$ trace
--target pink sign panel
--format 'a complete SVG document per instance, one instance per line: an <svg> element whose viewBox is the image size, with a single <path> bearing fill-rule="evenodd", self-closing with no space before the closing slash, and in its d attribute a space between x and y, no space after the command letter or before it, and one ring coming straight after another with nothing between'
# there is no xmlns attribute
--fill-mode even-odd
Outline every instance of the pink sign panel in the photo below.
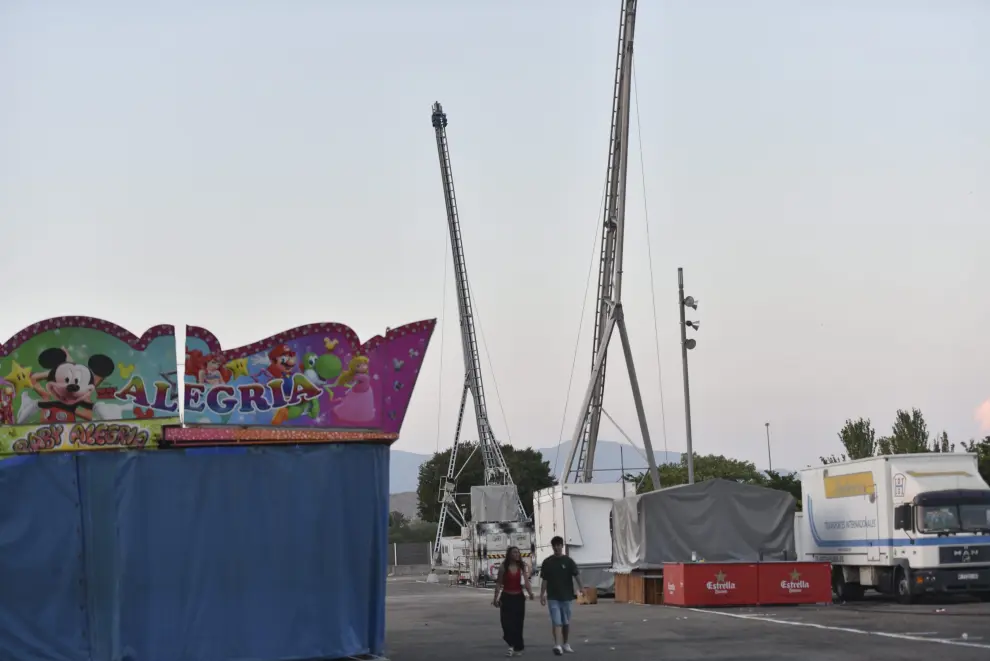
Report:
<svg viewBox="0 0 990 661"><path fill-rule="evenodd" d="M350 327L336 323L318 323L296 328L244 347L224 351L216 337L204 328L188 326L186 333L183 422L188 425L256 425L335 430L376 430L389 434L399 433L436 321L424 320L388 330L384 336L377 336L362 344Z"/></svg>

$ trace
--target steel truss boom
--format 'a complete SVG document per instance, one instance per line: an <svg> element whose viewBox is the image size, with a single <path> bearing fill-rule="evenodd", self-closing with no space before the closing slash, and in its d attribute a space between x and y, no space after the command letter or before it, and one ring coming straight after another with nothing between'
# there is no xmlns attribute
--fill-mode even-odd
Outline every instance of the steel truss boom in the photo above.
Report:
<svg viewBox="0 0 990 661"><path fill-rule="evenodd" d="M448 517L452 517L462 525L466 523L454 499L457 479L456 462L465 408L470 393L474 407L478 438L477 451L481 452L486 485L514 485L500 447L489 423L471 298L453 180L452 170L446 133L447 118L440 103L436 101L432 108L432 124L435 131L453 260L465 372L465 379L448 470L441 487L441 511L433 554L434 565L439 559L441 538ZM526 520L526 514L517 493L516 499L519 519Z"/></svg>
<svg viewBox="0 0 990 661"><path fill-rule="evenodd" d="M598 439L605 388L605 375L608 344L616 328L619 333L654 488L659 488L659 478L621 303L630 106L632 80L633 48L637 0L623 0L620 21L607 175L606 200L604 215L593 348L592 371L570 446L564 474L564 482L592 482L595 452Z"/></svg>

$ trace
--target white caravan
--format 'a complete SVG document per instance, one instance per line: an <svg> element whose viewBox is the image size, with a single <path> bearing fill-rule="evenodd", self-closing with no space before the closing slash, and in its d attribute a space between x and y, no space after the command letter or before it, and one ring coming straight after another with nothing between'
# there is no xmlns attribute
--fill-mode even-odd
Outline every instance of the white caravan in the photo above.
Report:
<svg viewBox="0 0 990 661"><path fill-rule="evenodd" d="M918 595L940 593L968 593L990 599L990 488L978 472L976 455L964 453L928 453L874 457L801 470L804 513L795 519L802 560L829 561L833 566L833 587L839 600L858 599L867 588L898 596L905 604Z"/></svg>
<svg viewBox="0 0 990 661"><path fill-rule="evenodd" d="M440 566L450 570L467 570L469 566L469 562L471 558L471 548L470 539L463 536L450 536L441 538L440 562Z"/></svg>

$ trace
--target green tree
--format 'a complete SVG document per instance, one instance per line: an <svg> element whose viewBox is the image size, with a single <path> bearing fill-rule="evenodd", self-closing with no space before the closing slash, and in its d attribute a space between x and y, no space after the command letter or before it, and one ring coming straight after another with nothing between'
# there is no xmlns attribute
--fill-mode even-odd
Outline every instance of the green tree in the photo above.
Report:
<svg viewBox="0 0 990 661"><path fill-rule="evenodd" d="M956 444L950 443L947 432L943 431L932 440L931 452L946 453L955 451Z"/></svg>
<svg viewBox="0 0 990 661"><path fill-rule="evenodd" d="M798 512L803 510L803 502L801 490L801 481L797 474L790 474L786 475L778 473L775 471L768 470L765 476L763 485L769 488L787 492L795 498Z"/></svg>
<svg viewBox="0 0 990 661"><path fill-rule="evenodd" d="M763 484L764 477L752 462L728 458L722 455L695 455L694 462L695 482L718 478L754 484ZM662 488L687 483L687 455L682 455L680 462L659 465L658 469ZM653 490L652 480L648 473L628 474L623 478L637 484L637 493L644 493Z"/></svg>
<svg viewBox="0 0 990 661"><path fill-rule="evenodd" d="M389 529L408 526L409 522L408 517L400 511L392 511L389 515Z"/></svg>
<svg viewBox="0 0 990 661"><path fill-rule="evenodd" d="M823 464L831 464L838 463L853 459L867 458L875 455L878 449L878 443L875 432L870 420L862 417L854 421L848 418L838 435L845 452L839 455L832 454L820 457Z"/></svg>
<svg viewBox="0 0 990 661"><path fill-rule="evenodd" d="M931 451L928 428L920 409L912 408L910 412L899 409L896 414L895 421L892 426L891 435L878 440L878 447L883 455L922 453Z"/></svg>
<svg viewBox="0 0 990 661"><path fill-rule="evenodd" d="M986 436L981 441L971 440L966 443L962 443L962 447L965 451L973 453L977 455L978 467L979 473L986 482L990 483L990 436Z"/></svg>
<svg viewBox="0 0 990 661"><path fill-rule="evenodd" d="M695 481L700 482L712 479L723 479L781 490L790 493L798 502L798 507L801 508L801 488L799 478L795 475L784 475L774 471L768 471L765 475L758 470L752 462L728 458L722 455L695 455ZM663 488L688 483L686 456L682 455L680 463L670 463L657 466ZM636 484L638 494L652 492L652 480L648 472L623 475L626 481Z"/></svg>
<svg viewBox="0 0 990 661"><path fill-rule="evenodd" d="M876 434L870 420L862 417L854 421L848 418L838 435L845 451L845 456L853 460L871 457L876 454L877 446Z"/></svg>
<svg viewBox="0 0 990 661"><path fill-rule="evenodd" d="M500 445L502 452L527 514L532 516L533 492L553 486L557 483L553 475L548 461L544 460L540 453L530 448L517 449L510 445ZM435 523L439 520L441 506L438 495L450 462L450 449L435 454L420 466L417 492L419 500L418 511L421 520ZM472 486L484 485L484 466L476 444L463 443L458 450L455 472L456 478L455 493L464 495L456 497L467 518L470 518L469 493ZM457 534L456 526L448 524L444 535Z"/></svg>
<svg viewBox="0 0 990 661"><path fill-rule="evenodd" d="M422 521L407 521L399 526L389 526L388 543L416 543L433 542L435 538L436 528L436 524Z"/></svg>

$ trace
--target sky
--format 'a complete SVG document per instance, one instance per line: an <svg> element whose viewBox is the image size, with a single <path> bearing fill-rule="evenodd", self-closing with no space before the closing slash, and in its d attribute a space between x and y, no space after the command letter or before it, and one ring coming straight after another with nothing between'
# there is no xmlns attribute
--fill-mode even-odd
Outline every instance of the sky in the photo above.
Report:
<svg viewBox="0 0 990 661"><path fill-rule="evenodd" d="M449 116L448 137L493 426L503 442L546 448L572 433L591 362L590 329L594 282L577 342L589 268L594 266L606 163L620 2L616 0L345 2L335 0L111 2L1 0L0 5L0 277L6 283L0 337L42 319L75 313L107 318L139 334L156 323L204 325L232 348L311 321L344 321L365 338L406 322L441 318L397 448L422 453L451 445L463 375L444 205L430 107L438 99ZM767 463L766 422L771 422L773 465L799 468L840 449L836 434L847 418L868 417L886 434L898 408L919 407L932 427L958 441L990 433L990 259L990 46L990 4L980 0L721 0L642 0L636 27L636 97L632 120L623 301L655 449L684 450L685 434L677 303L677 267L684 267L687 293L699 298L697 348L689 354L694 450ZM610 353L605 409L636 444L641 442L621 351ZM622 434L606 420L601 438L621 441Z"/></svg>

